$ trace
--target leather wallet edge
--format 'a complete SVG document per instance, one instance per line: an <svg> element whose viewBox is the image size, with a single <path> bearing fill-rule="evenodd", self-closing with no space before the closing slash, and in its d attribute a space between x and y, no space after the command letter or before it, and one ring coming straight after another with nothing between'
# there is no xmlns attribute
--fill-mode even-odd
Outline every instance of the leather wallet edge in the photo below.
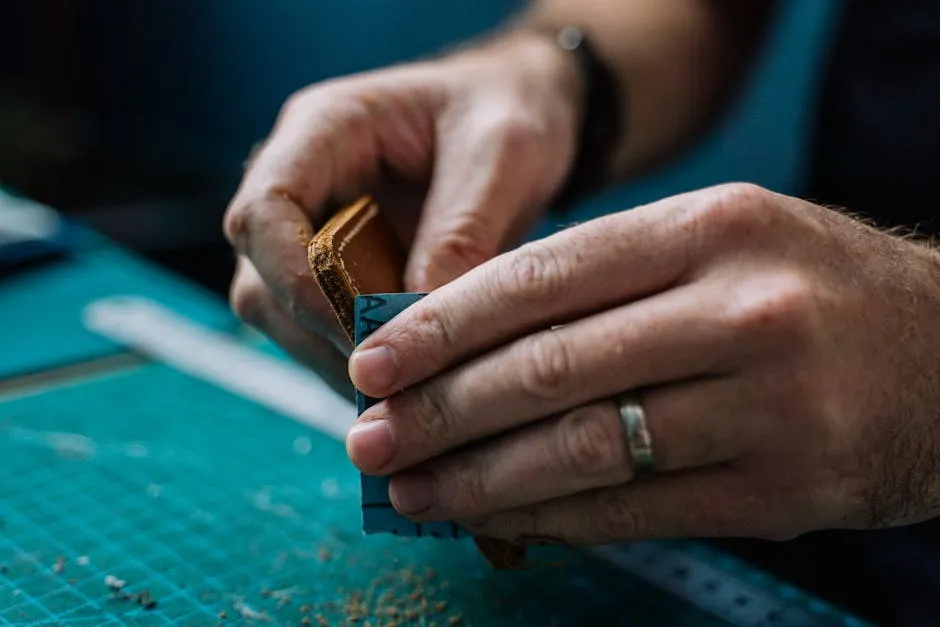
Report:
<svg viewBox="0 0 940 627"><path fill-rule="evenodd" d="M335 245L334 239L338 232L363 209L364 205L369 205L375 209L360 216L363 224L377 216L378 207L371 197L365 197L343 209L331 218L323 228L312 237L307 246L307 257L310 268L314 277L350 342L354 342L354 298L359 292L358 286L346 269L342 256L343 247ZM354 227L353 237L357 228Z"/></svg>

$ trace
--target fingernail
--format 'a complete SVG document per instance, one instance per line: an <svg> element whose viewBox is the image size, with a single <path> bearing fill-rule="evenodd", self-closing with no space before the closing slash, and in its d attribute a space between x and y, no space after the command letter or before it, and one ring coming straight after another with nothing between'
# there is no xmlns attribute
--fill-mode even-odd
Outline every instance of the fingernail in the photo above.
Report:
<svg viewBox="0 0 940 627"><path fill-rule="evenodd" d="M390 483L390 498L396 510L405 515L411 515L420 513L429 509L434 504L434 489L433 478L427 473L412 472L393 476Z"/></svg>
<svg viewBox="0 0 940 627"><path fill-rule="evenodd" d="M384 345L359 351L354 351L350 360L349 373L354 385L365 393L381 393L394 388L397 375L397 363L393 352Z"/></svg>
<svg viewBox="0 0 940 627"><path fill-rule="evenodd" d="M354 464L364 472L377 471L393 457L395 447L387 420L372 420L353 425L347 436L347 451Z"/></svg>

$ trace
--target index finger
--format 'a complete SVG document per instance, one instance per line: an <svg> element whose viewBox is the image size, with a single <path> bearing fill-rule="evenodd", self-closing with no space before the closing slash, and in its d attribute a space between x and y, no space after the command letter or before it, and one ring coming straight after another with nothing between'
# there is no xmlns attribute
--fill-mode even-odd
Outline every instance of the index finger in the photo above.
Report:
<svg viewBox="0 0 940 627"><path fill-rule="evenodd" d="M240 254L248 258L279 305L308 330L343 337L338 325L309 268L307 257L307 242L313 234L308 219L302 210L289 197L273 197L267 200L245 205L242 212L227 220L228 229L241 236L241 245L236 247Z"/></svg>
<svg viewBox="0 0 940 627"><path fill-rule="evenodd" d="M358 168L338 167L351 161L348 153L364 143L369 147L371 142L356 130L356 121L367 113L352 102L337 107L336 99L323 96L322 87L317 91L301 92L291 97L283 106L270 136L248 161L243 179L227 211L225 230L233 246L240 250L249 234L238 228L245 219L250 217L256 207L285 198L289 199L311 219L319 217L322 205L333 196L342 194L344 186L349 187L351 174L342 170L355 170L360 179L368 175L369 164L360 159L354 163Z"/></svg>
<svg viewBox="0 0 940 627"><path fill-rule="evenodd" d="M285 107L270 138L252 159L237 193L226 213L224 228L226 236L238 253L249 258L281 306L310 330L341 336L338 326L310 271L307 256L307 244L326 201L343 196L342 187L349 186L350 172L355 171L360 181L369 178L369 164L348 154L352 147L365 145L364 152L371 145L367 138L362 141L355 134L356 107L337 108L318 96L295 96ZM357 166L343 169L336 164L351 164Z"/></svg>
<svg viewBox="0 0 940 627"><path fill-rule="evenodd" d="M687 247L677 240L679 219L670 219L670 214L696 201L692 195L683 195L577 226L495 258L426 296L376 331L356 348L350 362L350 375L356 387L369 396L381 398L408 387L465 360L531 332L543 330L666 288L683 277L689 264Z"/></svg>

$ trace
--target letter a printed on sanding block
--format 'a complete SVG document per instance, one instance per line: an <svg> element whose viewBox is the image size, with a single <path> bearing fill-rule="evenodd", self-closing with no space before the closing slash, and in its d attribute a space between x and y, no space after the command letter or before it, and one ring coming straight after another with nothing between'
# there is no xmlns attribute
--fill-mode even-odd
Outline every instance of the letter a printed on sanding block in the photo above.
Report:
<svg viewBox="0 0 940 627"><path fill-rule="evenodd" d="M389 477L362 475L361 480L362 506L362 527L365 534L389 533L400 536L411 537L458 538L470 537L470 533L454 522L440 521L425 523L416 523L396 512L389 499ZM354 306L354 325L355 341L357 345L388 321L422 298L425 294L409 293L356 295ZM358 415L381 400L368 397L357 390L356 395Z"/></svg>

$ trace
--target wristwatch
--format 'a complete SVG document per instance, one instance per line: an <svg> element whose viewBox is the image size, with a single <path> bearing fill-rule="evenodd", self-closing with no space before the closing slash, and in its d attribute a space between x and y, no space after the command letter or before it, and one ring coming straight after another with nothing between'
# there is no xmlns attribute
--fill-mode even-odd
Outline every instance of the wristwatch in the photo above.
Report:
<svg viewBox="0 0 940 627"><path fill-rule="evenodd" d="M553 37L558 46L576 58L584 94L584 99L574 161L567 178L551 203L551 211L564 211L606 184L613 154L625 131L626 110L628 105L627 91L590 41L586 32L576 25L546 32Z"/></svg>

